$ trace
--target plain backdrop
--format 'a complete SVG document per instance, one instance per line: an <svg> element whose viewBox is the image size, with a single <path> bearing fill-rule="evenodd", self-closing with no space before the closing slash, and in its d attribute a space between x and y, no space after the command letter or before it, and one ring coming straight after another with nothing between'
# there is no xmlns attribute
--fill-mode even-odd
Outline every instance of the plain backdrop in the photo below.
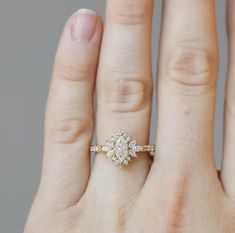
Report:
<svg viewBox="0 0 235 233"><path fill-rule="evenodd" d="M43 147L43 125L44 111L54 54L56 50L57 44L64 24L69 16L74 12L80 8L90 8L99 12L103 18L105 10L105 0L43 0L39 1L33 0L0 0L0 153L0 233L19 233L23 231L24 224L39 182ZM222 149L222 133L223 113L224 83L226 75L227 53L225 18L225 0L217 0L218 31L220 46L220 53L221 59L218 84L218 95L216 122L215 129L215 148L217 165L220 166L220 161ZM161 1L156 1L153 28L153 69L154 79L156 79L157 55L158 40L160 27L161 11ZM156 128L156 102L154 97L154 108L153 112L151 142L155 142Z"/></svg>

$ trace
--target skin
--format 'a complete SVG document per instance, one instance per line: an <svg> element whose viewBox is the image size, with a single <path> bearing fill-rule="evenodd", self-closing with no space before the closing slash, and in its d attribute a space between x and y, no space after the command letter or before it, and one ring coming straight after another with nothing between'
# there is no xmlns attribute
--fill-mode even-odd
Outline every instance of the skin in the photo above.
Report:
<svg viewBox="0 0 235 233"><path fill-rule="evenodd" d="M229 63L228 80L225 105L225 133L222 171L219 178L216 170L213 147L213 131L215 103L216 79L218 67L218 51L215 15L215 2L211 0L164 0L157 88L158 106L157 150L154 161L144 152L125 169L116 168L101 152L96 155L92 171L90 171L90 157L89 148L95 128L98 144L102 144L119 129L125 129L140 144L147 144L149 139L151 104L153 86L151 70L151 28L153 0L107 0L106 24L104 28L98 15L90 11L78 11L67 22L57 51L46 112L45 127L45 142L44 157L41 181L26 224L24 233L103 233L107 232L128 233L235 233L235 145L234 141L235 135L235 1L228 0ZM85 15L93 16L95 33L91 34L92 25L86 27L85 32L87 39L77 39L78 28L76 20ZM96 109L93 108L94 89L96 89Z"/></svg>

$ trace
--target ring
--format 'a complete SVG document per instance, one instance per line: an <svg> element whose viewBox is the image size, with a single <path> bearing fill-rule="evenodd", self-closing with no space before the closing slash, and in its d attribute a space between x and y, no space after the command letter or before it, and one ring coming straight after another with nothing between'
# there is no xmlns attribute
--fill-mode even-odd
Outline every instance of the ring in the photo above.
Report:
<svg viewBox="0 0 235 233"><path fill-rule="evenodd" d="M136 141L137 140L132 140L128 133L122 130L119 130L111 139L106 141L106 145L91 145L90 150L92 152L101 152L106 153L106 156L112 160L115 165L120 167L127 166L132 160L132 158L137 157L136 153L141 152L148 152L151 154L156 151L155 150L155 145L138 145Z"/></svg>

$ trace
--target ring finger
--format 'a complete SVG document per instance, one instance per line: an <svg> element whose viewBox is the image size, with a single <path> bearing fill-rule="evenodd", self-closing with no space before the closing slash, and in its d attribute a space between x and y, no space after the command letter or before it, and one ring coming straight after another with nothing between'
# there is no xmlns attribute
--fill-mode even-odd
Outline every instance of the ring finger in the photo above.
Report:
<svg viewBox="0 0 235 233"><path fill-rule="evenodd" d="M97 140L98 144L103 145L107 139L111 138L117 130L124 129L134 139L136 139L138 144L148 144L152 92L151 69L151 48L150 44L151 38L151 28L153 0L128 0L124 1L118 0L108 0L107 5L106 24L101 52L99 70L97 80L97 120L96 118ZM97 153L93 171L90 181L90 190L96 190L96 195L104 200L110 200L110 198L119 198L119 194L126 192L135 195L141 189L149 170L150 164L149 154L143 153L136 159L123 169L117 167L102 153ZM103 191L108 189L108 192Z"/></svg>

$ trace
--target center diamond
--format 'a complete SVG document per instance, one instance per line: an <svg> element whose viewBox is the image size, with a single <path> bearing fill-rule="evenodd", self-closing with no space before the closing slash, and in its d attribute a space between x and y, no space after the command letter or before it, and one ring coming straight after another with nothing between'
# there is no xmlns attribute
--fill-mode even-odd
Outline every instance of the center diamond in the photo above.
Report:
<svg viewBox="0 0 235 233"><path fill-rule="evenodd" d="M123 136L119 136L116 140L114 148L115 152L115 155L121 160L125 160L128 156L128 144L124 137Z"/></svg>

